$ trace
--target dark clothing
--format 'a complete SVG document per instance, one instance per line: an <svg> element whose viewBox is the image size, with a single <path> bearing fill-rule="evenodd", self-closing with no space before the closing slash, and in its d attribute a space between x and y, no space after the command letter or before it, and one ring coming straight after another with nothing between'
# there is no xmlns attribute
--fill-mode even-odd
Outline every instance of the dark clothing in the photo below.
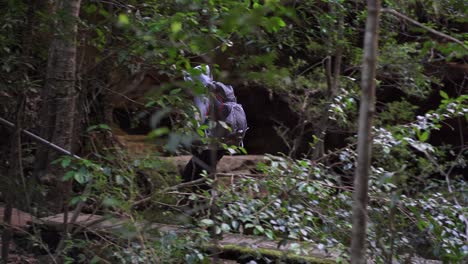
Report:
<svg viewBox="0 0 468 264"><path fill-rule="evenodd" d="M185 168L183 172L183 182L188 182L196 180L201 178L200 174L205 170L210 174L210 171L214 171L219 161L223 156L225 152L224 150L212 150L208 149L200 152L194 151L193 153L193 157L188 163ZM208 190L209 186L207 184L203 184L193 189L199 189ZM215 154L214 160L212 157L212 154Z"/></svg>

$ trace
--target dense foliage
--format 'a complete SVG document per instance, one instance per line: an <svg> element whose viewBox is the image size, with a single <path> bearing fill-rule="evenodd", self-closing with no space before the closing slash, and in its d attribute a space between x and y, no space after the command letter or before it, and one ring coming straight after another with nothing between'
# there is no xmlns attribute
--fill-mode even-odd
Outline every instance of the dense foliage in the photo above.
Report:
<svg viewBox="0 0 468 264"><path fill-rule="evenodd" d="M78 101L76 141L83 160L62 157L54 163L66 172L59 179L75 184L69 208L106 216L110 222L125 217L125 223L105 236L70 233L58 253L66 263L150 263L207 263L211 261L207 251L213 237L229 232L263 236L282 245L292 241L291 249L301 256L311 249L329 253L339 262L347 263L351 232L351 210L352 182L356 158L355 148L363 31L366 14L364 1L321 0L311 1L249 0L104 1L82 0L79 22L76 97ZM464 45L450 41L389 13L382 13L377 76L377 119L374 125L373 158L371 168L368 241L370 257L381 264L395 258L401 261L416 256L460 264L467 256L466 165L468 150L465 139L468 116L468 98L466 94L466 67L468 36L466 32L468 6L464 0L384 0L383 7L396 9L435 30L462 41ZM194 72L193 67L199 64L211 64L219 78L250 89L262 88L286 103L296 124L292 126L272 116L277 125L273 127L287 148L287 153L268 153L264 163L257 164L256 175L240 175L227 185L220 180L207 179L219 192L192 193L178 187L179 177L176 168L160 156L187 153L195 139L203 139L206 124L199 124L194 117L196 110L190 102L191 95L205 93L204 87L181 82L182 71ZM10 0L0 3L0 117L12 120L22 111L24 127L38 133L39 106L43 104L48 48L55 30L52 24L64 14L54 12L53 3L36 3L42 1ZM41 146L24 136L19 156L11 155L8 140L9 130L0 125L1 174L7 175L13 159L21 160L21 179L4 177L5 185L0 188L0 201L9 193L16 196L14 206L39 216L51 215L48 180L34 178L35 154ZM132 128L150 122L148 138L163 147L144 157L130 154L116 142L117 125L113 119L112 106L130 100L133 108ZM120 86L132 87L132 81L148 74L156 77L158 89L141 92L138 98L129 98L131 93ZM162 233L150 228L153 221L200 227L190 234ZM26 237L30 241L25 250L51 251L42 231L35 229ZM182 200L197 204L212 203L220 210L202 210L191 216L180 215ZM223 146L232 154L249 152L249 147ZM464 76L452 76L451 66L461 67ZM331 136L340 137L339 145L332 142ZM256 255L248 257L270 261Z"/></svg>

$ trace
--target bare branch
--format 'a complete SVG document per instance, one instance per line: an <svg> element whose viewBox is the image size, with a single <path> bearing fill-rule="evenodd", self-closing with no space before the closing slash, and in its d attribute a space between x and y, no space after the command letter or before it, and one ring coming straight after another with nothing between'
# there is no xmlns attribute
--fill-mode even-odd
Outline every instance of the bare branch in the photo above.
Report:
<svg viewBox="0 0 468 264"><path fill-rule="evenodd" d="M380 10L383 12L389 13L397 17L405 20L428 31L440 37L444 38L448 40L456 43L460 45L465 49L468 50L468 48L462 41L455 38L442 32L438 31L423 24L399 12L393 9L388 8L384 8Z"/></svg>

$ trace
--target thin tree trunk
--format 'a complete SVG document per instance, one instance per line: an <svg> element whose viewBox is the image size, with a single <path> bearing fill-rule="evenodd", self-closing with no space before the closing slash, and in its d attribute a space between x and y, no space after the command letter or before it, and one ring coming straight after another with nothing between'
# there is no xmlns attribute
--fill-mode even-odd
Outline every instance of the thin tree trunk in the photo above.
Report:
<svg viewBox="0 0 468 264"><path fill-rule="evenodd" d="M50 42L48 53L48 60L46 82L41 92L41 106L39 115L41 119L38 121L39 129L39 136L47 141L51 141L52 139L53 128L55 120L53 99L52 98L50 89L51 85L49 80L49 76L53 69L53 62L56 56L56 48L53 41ZM33 173L35 178L39 180L45 173L47 169L49 161L49 150L44 147L37 147ZM56 13L56 5L49 5L46 10L41 10L51 14ZM53 21L49 26L49 32L55 32L57 29L58 21Z"/></svg>
<svg viewBox="0 0 468 264"><path fill-rule="evenodd" d="M21 136L24 117L24 111L26 99L26 94L25 90L19 90L15 116L13 133L11 134L10 153L10 166L6 178L2 180L4 190L1 192L4 194L5 204L3 219L4 227L1 238L1 259L3 263L8 263L9 252L10 248L11 240L13 236L13 228L11 224L13 211L14 207L18 206L17 194L22 193L21 196L26 198L26 206L30 205L27 191L24 187L24 194L19 188L19 182L22 182L25 187L22 161L22 143ZM34 31L34 22L36 18L35 14L36 6L33 0L27 2L28 8L26 18L26 22L21 30L23 32L22 43L22 59L25 63L17 70L24 75L24 78L29 78L30 69L24 65L31 62L32 38Z"/></svg>
<svg viewBox="0 0 468 264"><path fill-rule="evenodd" d="M22 168L21 145L21 133L24 110L25 98L23 94L21 94L18 101L16 114L15 127L14 133L11 135L10 156L10 166L8 171L7 178L2 180L3 188L2 192L4 193L5 199L5 206L3 219L4 225L4 229L2 233L1 250L2 263L7 263L9 254L10 243L13 233L13 229L11 225L12 212L15 199L15 194L18 189L18 184L15 183L19 181L23 168Z"/></svg>
<svg viewBox="0 0 468 264"><path fill-rule="evenodd" d="M318 139L312 157L314 159L319 159L324 155L325 149L325 138L330 124L329 115L330 106L333 102L333 100L338 93L339 87L339 80L341 73L341 69L343 50L343 46L342 42L344 37L344 17L337 3L330 3L329 7L331 11L337 18L338 22L336 26L336 37L331 37L328 44L330 46L335 46L333 53L330 53L325 63L325 72L328 90L327 99L327 105L318 123L317 128L315 133Z"/></svg>
<svg viewBox="0 0 468 264"><path fill-rule="evenodd" d="M5 202L4 213L3 217L4 229L2 232L2 237L1 235L2 240L1 257L2 263L6 264L8 261L10 246L10 242L12 235L11 221L12 215L12 201L13 200L8 197L6 197Z"/></svg>
<svg viewBox="0 0 468 264"><path fill-rule="evenodd" d="M361 264L366 263L366 240L367 218L368 188L368 182L371 160L372 136L371 132L373 117L375 110L375 82L378 42L378 29L380 10L380 0L367 0L368 12L364 41L364 55L362 68L361 83L362 94L361 96L359 118L358 141L357 153L358 153L357 167L355 173L353 203L353 221L352 232L351 255L351 263L356 264Z"/></svg>
<svg viewBox="0 0 468 264"><path fill-rule="evenodd" d="M333 43L337 46L334 52L333 68L332 65L332 57L330 56L327 60L325 66L326 76L327 78L328 94L327 96L328 104L322 116L317 125L316 135L319 139L315 147L313 154L313 159L321 158L324 154L325 150L325 137L330 126L329 115L330 106L333 102L333 100L336 96L338 94L340 82L342 58L343 54L343 44L339 42L344 40L344 16L339 14L341 13L330 3L330 7L338 18L337 31L337 37L334 41L339 43Z"/></svg>
<svg viewBox="0 0 468 264"><path fill-rule="evenodd" d="M72 152L73 131L75 116L75 108L76 94L75 90L76 76L76 61L77 47L76 43L77 27L81 0L59 0L56 5L57 13L61 13L55 24L55 33L49 49L49 54L46 80L43 92L42 125L43 130L41 134L46 139L68 151ZM54 197L54 210L60 210L65 202L68 191L70 189L69 182L64 185L58 184L63 173L60 168L49 166L50 162L58 158L57 153L42 149L38 149L38 154L36 164L36 169L45 168L54 184L58 185L55 194L59 197Z"/></svg>

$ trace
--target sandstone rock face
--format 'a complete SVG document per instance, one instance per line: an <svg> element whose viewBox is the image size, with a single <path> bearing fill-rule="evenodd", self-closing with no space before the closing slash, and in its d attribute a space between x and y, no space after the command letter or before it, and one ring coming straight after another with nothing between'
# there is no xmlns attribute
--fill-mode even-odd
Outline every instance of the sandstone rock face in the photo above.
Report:
<svg viewBox="0 0 468 264"><path fill-rule="evenodd" d="M238 102L242 104L247 116L249 129L244 142L249 153L256 154L287 152L287 148L283 141L278 135L274 127L281 123L288 127L293 127L297 122L297 117L289 108L286 102L280 96L273 93L266 88L261 86L246 86L245 84L226 81L228 83L234 85ZM137 118L139 112L145 109L146 95L159 89L162 85L175 81L168 77L155 71L143 71L133 76L118 75L112 85L105 97L105 111L106 121L113 127L118 127L126 133L133 135L147 135L151 130L148 120L148 115L144 118ZM132 119L139 119L141 122L134 128L132 124ZM140 151L134 145L130 147L136 151Z"/></svg>
<svg viewBox="0 0 468 264"><path fill-rule="evenodd" d="M14 230L24 230L33 219L32 215L30 214L15 208L14 207L12 211L11 226L12 226ZM0 206L0 225L4 224L3 223L4 215L4 209L5 209L1 204Z"/></svg>
<svg viewBox="0 0 468 264"><path fill-rule="evenodd" d="M239 155L237 156L224 156L218 164L217 168L217 172L224 173L230 172L232 173L236 172L251 173L255 168L257 163L264 162L264 155ZM177 168L179 172L182 172L187 163L189 162L192 157L191 155L186 155L182 156L168 157L163 158L163 159L173 163Z"/></svg>

